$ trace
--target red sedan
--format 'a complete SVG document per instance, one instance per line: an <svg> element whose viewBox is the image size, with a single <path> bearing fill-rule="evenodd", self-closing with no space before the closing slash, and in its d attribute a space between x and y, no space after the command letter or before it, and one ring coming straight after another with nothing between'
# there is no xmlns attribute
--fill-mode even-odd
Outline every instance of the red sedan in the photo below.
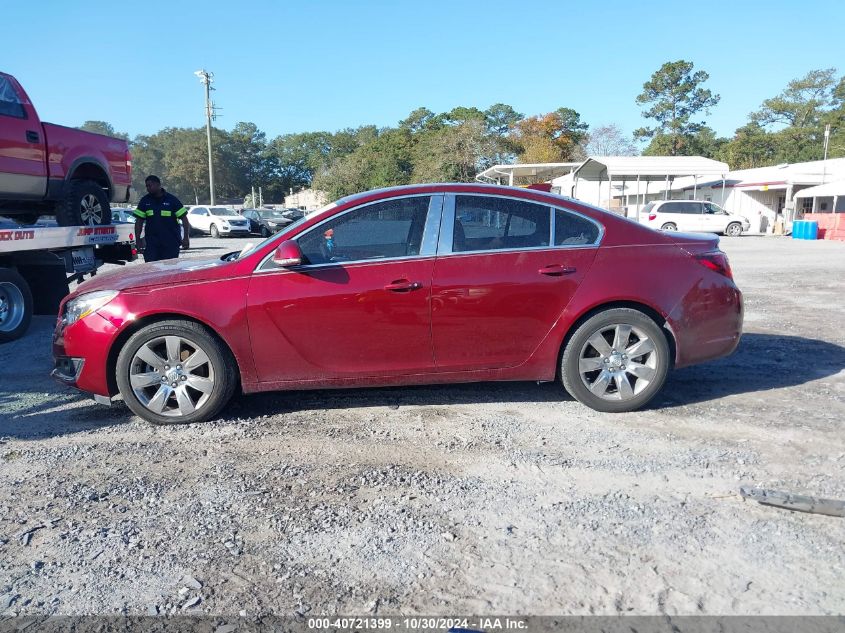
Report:
<svg viewBox="0 0 845 633"><path fill-rule="evenodd" d="M716 236L657 232L598 208L542 191L475 184L441 184L398 187L354 195L295 223L250 250L216 259L167 260L100 275L81 286L63 302L54 337L55 378L107 401L119 394L134 413L154 423L195 422L214 417L236 392L492 381L560 381L571 395L594 410L620 412L641 408L660 391L669 370L731 354L741 338L742 300Z"/></svg>

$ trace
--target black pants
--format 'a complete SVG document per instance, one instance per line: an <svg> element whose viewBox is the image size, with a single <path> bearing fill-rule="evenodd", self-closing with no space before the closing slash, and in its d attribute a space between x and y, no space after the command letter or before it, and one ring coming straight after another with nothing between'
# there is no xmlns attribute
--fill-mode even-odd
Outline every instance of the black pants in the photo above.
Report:
<svg viewBox="0 0 845 633"><path fill-rule="evenodd" d="M179 257L180 243L176 242L169 244L164 244L153 242L147 242L145 246L144 257L145 262L151 262L175 258Z"/></svg>

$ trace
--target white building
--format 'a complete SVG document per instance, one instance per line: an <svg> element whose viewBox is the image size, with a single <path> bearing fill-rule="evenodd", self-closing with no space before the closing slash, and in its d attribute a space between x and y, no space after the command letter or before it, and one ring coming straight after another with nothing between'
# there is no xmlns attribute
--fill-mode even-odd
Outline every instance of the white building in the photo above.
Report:
<svg viewBox="0 0 845 633"><path fill-rule="evenodd" d="M285 196L284 203L287 208L297 208L306 211L311 211L319 209L327 204L327 194L323 191L311 189L307 189L291 194Z"/></svg>
<svg viewBox="0 0 845 633"><path fill-rule="evenodd" d="M753 231L758 225L761 232L770 231L779 216L787 223L804 214L813 212L824 213L833 211L833 196L796 197L797 193L810 187L845 179L845 158L823 160L733 171L727 173L724 179L717 179L698 185L695 191L689 180L676 183L671 198L710 200L728 211L749 218Z"/></svg>

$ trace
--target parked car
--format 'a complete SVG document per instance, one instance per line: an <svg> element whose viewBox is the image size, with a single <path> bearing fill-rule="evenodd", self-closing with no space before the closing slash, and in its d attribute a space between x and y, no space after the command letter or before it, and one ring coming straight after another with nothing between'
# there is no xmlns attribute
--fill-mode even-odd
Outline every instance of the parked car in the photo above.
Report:
<svg viewBox="0 0 845 633"><path fill-rule="evenodd" d="M651 201L640 210L640 221L649 227L667 231L702 232L720 233L731 236L738 236L751 227L748 219L742 216L730 214L719 206L710 202L689 200Z"/></svg>
<svg viewBox="0 0 845 633"><path fill-rule="evenodd" d="M225 207L195 206L190 206L187 217L193 231L210 234L214 238L225 236L249 236L250 228L249 220L243 217L233 210Z"/></svg>
<svg viewBox="0 0 845 633"><path fill-rule="evenodd" d="M275 390L470 382L495 380L560 381L572 396L598 411L621 412L644 407L662 388L670 368L687 366L733 353L741 337L742 298L716 236L657 232L601 209L546 192L478 184L439 184L397 187L350 196L246 250L218 258L169 260L100 275L77 288L63 303L54 336L55 378L108 402L119 393L134 413L156 424L212 419L238 390L247 393Z"/></svg>
<svg viewBox="0 0 845 633"><path fill-rule="evenodd" d="M113 207L111 208L112 220L113 223L134 223L135 219L132 208Z"/></svg>
<svg viewBox="0 0 845 633"><path fill-rule="evenodd" d="M110 202L125 203L131 198L131 156L125 140L42 122L23 88L11 75L0 73L0 214L23 224L33 224L41 215L53 215L60 226L111 224Z"/></svg>
<svg viewBox="0 0 845 633"><path fill-rule="evenodd" d="M292 222L297 221L305 217L306 213L305 211L300 209L294 208L289 208L282 211L283 216L289 218Z"/></svg>
<svg viewBox="0 0 845 633"><path fill-rule="evenodd" d="M249 220L250 228L250 232L262 235L265 238L279 231L293 222L293 219L285 215L280 211L276 210L260 209L245 209L241 211L241 215Z"/></svg>

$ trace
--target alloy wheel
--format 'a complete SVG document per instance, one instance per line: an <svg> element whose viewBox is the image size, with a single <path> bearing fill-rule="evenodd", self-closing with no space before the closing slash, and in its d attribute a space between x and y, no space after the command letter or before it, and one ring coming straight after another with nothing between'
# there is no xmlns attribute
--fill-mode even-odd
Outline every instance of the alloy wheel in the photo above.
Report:
<svg viewBox="0 0 845 633"><path fill-rule="evenodd" d="M584 385L596 396L605 400L625 401L633 398L644 391L655 377L659 360L657 348L649 337L641 328L628 324L614 324L600 328L591 335L580 351L579 356L579 376Z"/></svg>
<svg viewBox="0 0 845 633"><path fill-rule="evenodd" d="M215 384L214 370L208 354L196 343L182 336L169 335L153 339L142 345L135 353L130 364L129 381L134 394L141 404L155 414L170 417L186 416L202 408L209 399Z"/></svg>
<svg viewBox="0 0 845 633"><path fill-rule="evenodd" d="M97 197L92 194L87 194L82 197L80 204L80 216L83 223L91 226L101 224L103 219L103 209Z"/></svg>

